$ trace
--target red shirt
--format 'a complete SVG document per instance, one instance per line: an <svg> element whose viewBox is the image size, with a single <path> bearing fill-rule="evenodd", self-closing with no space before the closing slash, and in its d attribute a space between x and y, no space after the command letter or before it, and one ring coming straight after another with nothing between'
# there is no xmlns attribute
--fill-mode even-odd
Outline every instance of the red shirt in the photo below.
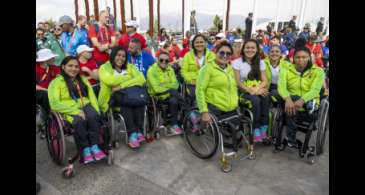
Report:
<svg viewBox="0 0 365 195"><path fill-rule="evenodd" d="M96 69L97 69L97 65L95 60L93 59L88 60L85 64L84 62L84 64L79 61L80 69L80 71L82 67L85 67L91 70L92 71ZM97 84L97 81L91 78L90 77L89 81L91 85ZM87 77L91 75L89 75L85 72L83 71L79 72L82 74L80 75L83 75Z"/></svg>
<svg viewBox="0 0 365 195"><path fill-rule="evenodd" d="M41 64L36 64L36 84L44 88L48 89L48 86L51 81L59 74L60 74L60 68L54 65L49 66L49 68L44 68L39 65Z"/></svg>
<svg viewBox="0 0 365 195"><path fill-rule="evenodd" d="M89 37L90 39L94 37L96 37L97 38L99 43L104 44L111 43L111 37L114 36L115 36L115 32L113 28L112 27L102 26L99 25L99 30L97 33L95 25L90 25L89 30ZM94 46L92 47L94 48L93 55L96 61L100 61L105 62L109 60L109 54L105 52L101 52Z"/></svg>
<svg viewBox="0 0 365 195"><path fill-rule="evenodd" d="M320 44L308 43L307 42L306 47L311 51L314 56L315 60L314 63L318 66L322 68L323 68L323 64L322 57L323 56L322 49Z"/></svg>
<svg viewBox="0 0 365 195"><path fill-rule="evenodd" d="M188 48L188 47L183 49L182 49L179 55L181 59L182 58L191 50Z"/></svg>
<svg viewBox="0 0 365 195"><path fill-rule="evenodd" d="M181 57L179 55L181 50L178 45L171 45L170 50L170 52L173 52L174 56L177 58Z"/></svg>
<svg viewBox="0 0 365 195"><path fill-rule="evenodd" d="M175 54L170 50L169 54L169 58L170 62L173 62L173 58L175 57ZM156 58L158 58L162 50L160 48L155 54Z"/></svg>
<svg viewBox="0 0 365 195"><path fill-rule="evenodd" d="M121 35L123 36L119 39L118 44L120 46L126 49L127 51L128 49L128 48L130 40L135 39L139 39L139 40L141 43L141 48L144 49L147 47L146 40L142 35L138 33L135 33L131 36L130 36L127 34Z"/></svg>

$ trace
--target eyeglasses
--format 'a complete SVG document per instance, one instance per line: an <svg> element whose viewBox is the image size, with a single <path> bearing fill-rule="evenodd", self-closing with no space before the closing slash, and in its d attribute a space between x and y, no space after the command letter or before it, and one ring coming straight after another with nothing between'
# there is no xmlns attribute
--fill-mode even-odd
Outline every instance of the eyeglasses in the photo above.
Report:
<svg viewBox="0 0 365 195"><path fill-rule="evenodd" d="M159 62L162 63L168 63L169 61L169 59L159 59Z"/></svg>
<svg viewBox="0 0 365 195"><path fill-rule="evenodd" d="M233 54L230 52L221 51L217 53L219 54L218 55L221 57L229 57Z"/></svg>

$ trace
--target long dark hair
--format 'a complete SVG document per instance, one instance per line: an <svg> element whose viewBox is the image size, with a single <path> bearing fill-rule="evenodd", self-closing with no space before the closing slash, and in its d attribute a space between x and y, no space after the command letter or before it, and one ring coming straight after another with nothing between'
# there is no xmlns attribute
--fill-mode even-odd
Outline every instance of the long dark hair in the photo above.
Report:
<svg viewBox="0 0 365 195"><path fill-rule="evenodd" d="M299 47L301 48L296 48L294 52L294 59L296 54L296 53L300 51L304 51L304 52L308 53L309 57L309 59L306 67L303 71L303 73L307 70L311 68L313 65L311 57L311 51L306 47ZM295 62L294 63L295 65Z"/></svg>
<svg viewBox="0 0 365 195"><path fill-rule="evenodd" d="M251 80L261 80L260 62L260 48L259 44L256 40L252 39L248 39L244 44L241 49L241 53L242 61L247 63L250 64L251 68L251 70L248 74L248 79ZM244 53L244 49L246 45L248 42L252 42L255 43L256 47L257 47L257 51L252 60L252 64L249 63L248 62Z"/></svg>
<svg viewBox="0 0 365 195"><path fill-rule="evenodd" d="M207 41L204 35L200 34L196 34L198 35L195 35L192 41L192 48L195 55L197 55L197 51L194 44L195 40L199 37L203 38L203 39L206 43ZM206 52L206 46L204 50L204 56Z"/></svg>
<svg viewBox="0 0 365 195"><path fill-rule="evenodd" d="M117 54L120 50L124 51L126 56L125 61L122 66L121 69L123 70L127 69L127 61L128 61L127 57L127 53L126 49L122 48L124 47L118 46L114 46L111 50L110 57L109 55L109 60L114 70L116 68L115 59L115 58Z"/></svg>
<svg viewBox="0 0 365 195"><path fill-rule="evenodd" d="M61 74L63 77L66 83L70 96L74 99L80 98L80 96L76 87L69 75L66 74L64 70L65 69L62 69ZM88 90L87 85L83 82L79 73L75 78L80 85L80 87L81 93L83 97L88 97ZM77 62L77 58L73 56L68 56L64 58L61 63L61 67L63 67L64 68L67 63L72 60L76 60Z"/></svg>

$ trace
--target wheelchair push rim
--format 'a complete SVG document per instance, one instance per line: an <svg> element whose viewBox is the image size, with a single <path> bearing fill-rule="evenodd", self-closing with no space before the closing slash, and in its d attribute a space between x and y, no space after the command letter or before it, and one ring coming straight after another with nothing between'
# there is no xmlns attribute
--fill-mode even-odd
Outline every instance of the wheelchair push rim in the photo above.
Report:
<svg viewBox="0 0 365 195"><path fill-rule="evenodd" d="M52 112L51 111L50 118L50 119L48 123L48 127L46 133L47 145L49 153L52 159L56 164L60 165L64 165L66 160L65 159L66 148L65 147L65 139L63 127L63 123L60 118L56 113Z"/></svg>

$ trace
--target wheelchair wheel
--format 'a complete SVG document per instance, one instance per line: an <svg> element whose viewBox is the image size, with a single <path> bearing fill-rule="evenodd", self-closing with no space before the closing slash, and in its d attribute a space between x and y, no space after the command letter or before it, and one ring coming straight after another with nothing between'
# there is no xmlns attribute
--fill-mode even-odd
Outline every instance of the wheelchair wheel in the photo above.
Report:
<svg viewBox="0 0 365 195"><path fill-rule="evenodd" d="M41 139L45 139L46 134L45 132L47 127L48 117L45 113L44 109L40 106L41 105L36 104L36 132L38 132L40 133L40 137Z"/></svg>
<svg viewBox="0 0 365 195"><path fill-rule="evenodd" d="M64 165L66 162L65 154L66 152L65 142L64 129L63 131L64 124L62 120L58 114L54 112L51 112L50 117L48 124L48 126L46 132L46 137L48 150L51 157L54 162L59 165Z"/></svg>
<svg viewBox="0 0 365 195"><path fill-rule="evenodd" d="M319 155L323 153L325 148L327 137L329 126L329 118L328 113L329 107L329 103L327 99L323 99L321 102L320 111L319 109L318 123L317 127L318 127L316 139L316 154Z"/></svg>
<svg viewBox="0 0 365 195"><path fill-rule="evenodd" d="M113 147L118 148L119 146L119 141L121 141L117 138L119 138L119 134L117 126L117 122L113 112L110 108L107 114L108 126L110 138L110 142L112 143Z"/></svg>
<svg viewBox="0 0 365 195"><path fill-rule="evenodd" d="M192 112L198 116L200 116L200 114L197 110L193 110L186 115L184 119L183 125L185 142L189 147L193 153L195 155L200 158L205 159L211 158L216 152L219 144L218 133L218 127L215 120L212 124L208 124L206 128L199 128L196 132L192 132L193 123L190 119ZM200 125L200 121L197 121L197 123L201 127ZM213 120L213 116L211 115L211 116Z"/></svg>
<svg viewBox="0 0 365 195"><path fill-rule="evenodd" d="M281 143L281 133L283 124L282 111L281 109L277 108L276 108L272 110L272 131L271 129L272 136L272 143L275 145L278 139L279 141L279 138Z"/></svg>

